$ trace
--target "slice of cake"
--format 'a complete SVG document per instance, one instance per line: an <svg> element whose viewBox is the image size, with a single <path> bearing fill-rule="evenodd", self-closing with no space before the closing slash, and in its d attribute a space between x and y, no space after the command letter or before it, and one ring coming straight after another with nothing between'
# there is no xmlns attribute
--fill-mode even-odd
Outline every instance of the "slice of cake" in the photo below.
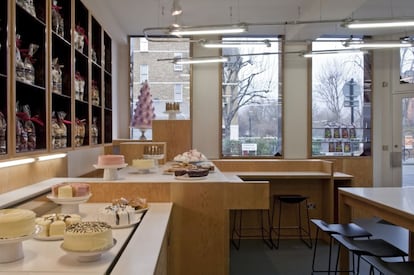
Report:
<svg viewBox="0 0 414 275"><path fill-rule="evenodd" d="M73 193L72 186L68 184L66 185L64 185L58 188L58 197L61 198L71 198L73 197Z"/></svg>
<svg viewBox="0 0 414 275"><path fill-rule="evenodd" d="M103 209L100 210L98 214L98 220L104 222L105 222L112 226L122 226L131 224L135 222L137 218L136 215L135 210L133 207L129 206L119 206L111 205L113 206L108 206Z"/></svg>
<svg viewBox="0 0 414 275"><path fill-rule="evenodd" d="M87 183L81 183L75 182L73 183L60 183L52 186L51 189L53 197L62 198L83 197L89 195L90 193L90 185Z"/></svg>

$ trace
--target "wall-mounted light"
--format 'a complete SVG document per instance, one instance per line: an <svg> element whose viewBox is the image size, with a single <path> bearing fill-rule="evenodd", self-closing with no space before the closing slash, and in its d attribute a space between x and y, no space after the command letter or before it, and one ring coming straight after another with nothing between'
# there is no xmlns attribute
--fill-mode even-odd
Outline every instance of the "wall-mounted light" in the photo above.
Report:
<svg viewBox="0 0 414 275"><path fill-rule="evenodd" d="M197 64L210 63L214 63L227 62L229 58L225 57L197 57L195 58L190 58L186 59L178 58L173 60L173 63L176 64Z"/></svg>
<svg viewBox="0 0 414 275"><path fill-rule="evenodd" d="M183 11L180 4L179 5L179 0L173 0L173 3L171 13L172 16L177 16L181 14L182 14Z"/></svg>
<svg viewBox="0 0 414 275"><path fill-rule="evenodd" d="M227 34L232 34L246 32L247 30L247 25L243 24L238 24L234 25L221 25L199 26L182 26L178 28L170 28L170 30L169 34L172 35L178 36L195 35L204 35Z"/></svg>
<svg viewBox="0 0 414 275"><path fill-rule="evenodd" d="M10 167L24 164L33 163L35 160L35 158L23 158L25 159L20 159L8 161L0 162L0 168Z"/></svg>
<svg viewBox="0 0 414 275"><path fill-rule="evenodd" d="M339 50L326 50L314 51L304 52L300 54L303 57L307 58L311 58L316 56L327 55L349 54L367 53L366 51L362 51L358 49L346 49L342 50L338 49Z"/></svg>
<svg viewBox="0 0 414 275"><path fill-rule="evenodd" d="M404 41L406 40L398 41L365 41L357 40L359 41L354 41L350 40L352 41L347 41L343 42L343 46L346 47L357 49L365 48L368 49L390 48L402 48L413 47L414 45L413 41Z"/></svg>
<svg viewBox="0 0 414 275"><path fill-rule="evenodd" d="M61 154L56 154L40 156L36 159L38 159L38 161L43 161L57 159L66 157L67 154L65 153L59 153Z"/></svg>
<svg viewBox="0 0 414 275"><path fill-rule="evenodd" d="M267 40L248 41L250 40L242 41L212 41L204 40L199 42L201 45L206 48L242 48L263 47L271 47L271 43L270 41L266 39Z"/></svg>
<svg viewBox="0 0 414 275"><path fill-rule="evenodd" d="M411 19L392 19L370 20L352 20L342 23L341 26L346 28L355 29L377 28L385 28L406 27L414 27L414 18L409 18Z"/></svg>

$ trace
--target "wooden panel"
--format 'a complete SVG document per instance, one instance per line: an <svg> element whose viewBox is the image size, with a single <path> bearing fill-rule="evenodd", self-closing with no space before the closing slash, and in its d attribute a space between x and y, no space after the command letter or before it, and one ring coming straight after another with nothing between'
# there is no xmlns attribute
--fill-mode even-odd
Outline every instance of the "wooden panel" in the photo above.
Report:
<svg viewBox="0 0 414 275"><path fill-rule="evenodd" d="M159 146L162 148L162 152L165 152L166 152L167 148L167 144L164 142L138 142L140 143L134 142L123 142L121 143L120 144L120 155L124 155L126 163L128 163L128 165L132 165L132 160L134 159L138 159L143 158L144 150L145 146ZM164 153L164 159L159 160L159 164L164 164L166 161L166 154Z"/></svg>
<svg viewBox="0 0 414 275"><path fill-rule="evenodd" d="M348 174L352 175L354 177L353 182L354 187L373 187L373 169L372 158L366 157L362 157L360 158L351 158L335 159L331 160L334 164L334 171L342 172Z"/></svg>
<svg viewBox="0 0 414 275"><path fill-rule="evenodd" d="M153 142L166 142L168 146L166 160L171 161L177 155L192 149L192 135L191 120L154 120L152 123L153 138Z"/></svg>

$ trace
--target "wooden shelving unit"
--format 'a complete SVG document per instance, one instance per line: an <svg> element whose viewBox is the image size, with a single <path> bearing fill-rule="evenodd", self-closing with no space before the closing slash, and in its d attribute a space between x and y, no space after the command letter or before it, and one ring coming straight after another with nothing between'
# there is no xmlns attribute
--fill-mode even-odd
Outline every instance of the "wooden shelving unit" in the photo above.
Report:
<svg viewBox="0 0 414 275"><path fill-rule="evenodd" d="M27 5L31 1L21 0L8 0L0 2L0 113L0 126L7 125L3 135L0 127L0 159L14 158L30 154L64 151L93 146L101 146L112 141L112 111L111 38L81 0L36 0L31 7ZM79 136L77 123L81 123L83 127L80 132L84 136ZM79 79L83 79L83 85L79 85ZM31 57L31 49L36 49ZM30 134L34 128L35 135ZM65 127L59 128L62 122ZM31 129L28 125L35 125ZM20 132L21 128L27 132Z"/></svg>

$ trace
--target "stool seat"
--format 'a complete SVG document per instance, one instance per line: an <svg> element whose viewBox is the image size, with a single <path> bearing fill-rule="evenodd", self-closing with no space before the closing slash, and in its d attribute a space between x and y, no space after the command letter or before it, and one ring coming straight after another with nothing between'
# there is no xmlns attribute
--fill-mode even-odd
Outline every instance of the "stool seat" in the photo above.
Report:
<svg viewBox="0 0 414 275"><path fill-rule="evenodd" d="M380 258L373 256L363 256L362 258L382 274L385 275L410 275L414 274L414 263L413 261L401 262L387 262L383 260Z"/></svg>

